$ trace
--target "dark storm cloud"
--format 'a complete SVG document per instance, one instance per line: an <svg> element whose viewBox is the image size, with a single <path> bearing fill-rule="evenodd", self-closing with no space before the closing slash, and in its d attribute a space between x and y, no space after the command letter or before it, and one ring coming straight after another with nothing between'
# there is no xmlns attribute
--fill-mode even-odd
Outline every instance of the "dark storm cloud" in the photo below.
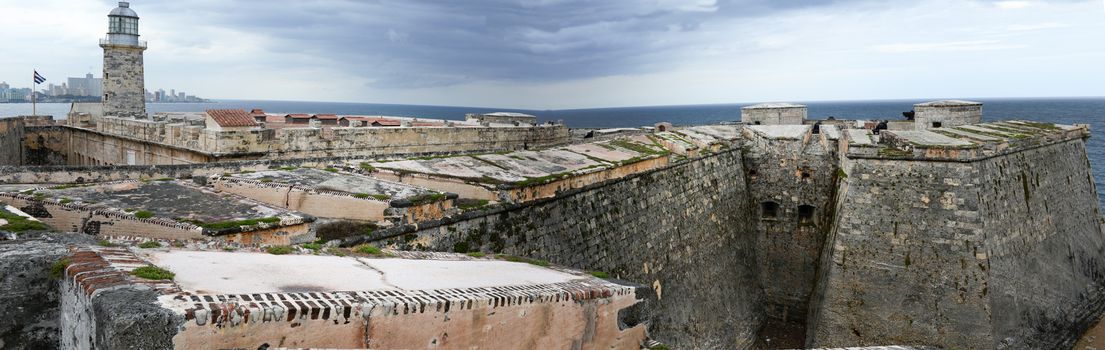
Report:
<svg viewBox="0 0 1105 350"><path fill-rule="evenodd" d="M797 8L829 4L835 1L761 0L725 0L714 3L708 2L655 0L644 2L564 0L380 1L221 1L142 3L145 10L175 14L186 25L214 25L252 32L271 39L265 50L275 53L307 55L318 59L311 64L327 65L371 80L373 85L391 87L430 87L485 80L550 81L661 71L679 58L680 50L694 50L700 39L695 34L705 26Z"/></svg>

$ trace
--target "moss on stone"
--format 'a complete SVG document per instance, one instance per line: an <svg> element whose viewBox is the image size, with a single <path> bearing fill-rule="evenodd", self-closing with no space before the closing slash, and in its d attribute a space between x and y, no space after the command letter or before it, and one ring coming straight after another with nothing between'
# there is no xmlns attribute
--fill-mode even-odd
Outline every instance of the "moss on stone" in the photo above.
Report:
<svg viewBox="0 0 1105 350"><path fill-rule="evenodd" d="M49 272L50 277L54 279L58 279L63 277L66 269L70 264L71 262L69 258L61 258L52 265Z"/></svg>
<svg viewBox="0 0 1105 350"><path fill-rule="evenodd" d="M39 221L32 220L26 217L9 212L0 207L0 218L8 222L0 227L0 230L12 232L41 231L50 230L50 227Z"/></svg>
<svg viewBox="0 0 1105 350"><path fill-rule="evenodd" d="M141 248L145 249L158 248L162 246L159 242L155 241L147 241L139 244L138 247Z"/></svg>
<svg viewBox="0 0 1105 350"><path fill-rule="evenodd" d="M274 255L282 255L289 254L294 252L294 248L287 246L279 245L281 246L271 246L266 249L267 252Z"/></svg>
<svg viewBox="0 0 1105 350"><path fill-rule="evenodd" d="M142 210L134 213L135 217L144 219L153 217L154 215L151 211Z"/></svg>

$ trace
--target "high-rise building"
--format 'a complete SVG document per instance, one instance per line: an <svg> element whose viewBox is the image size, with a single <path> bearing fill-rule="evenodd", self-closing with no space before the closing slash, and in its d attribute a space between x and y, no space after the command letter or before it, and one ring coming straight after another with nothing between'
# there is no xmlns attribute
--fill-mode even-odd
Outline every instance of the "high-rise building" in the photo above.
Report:
<svg viewBox="0 0 1105 350"><path fill-rule="evenodd" d="M94 78L92 73L87 73L84 78L78 77L68 77L68 94L78 96L101 96L102 92L102 79L98 78Z"/></svg>
<svg viewBox="0 0 1105 350"><path fill-rule="evenodd" d="M138 26L139 17L129 6L129 2L119 2L118 7L109 12L109 30L106 38L99 40L104 52L102 100L104 116L109 116L138 118L146 118L143 58L143 52L147 47L145 42L139 41Z"/></svg>

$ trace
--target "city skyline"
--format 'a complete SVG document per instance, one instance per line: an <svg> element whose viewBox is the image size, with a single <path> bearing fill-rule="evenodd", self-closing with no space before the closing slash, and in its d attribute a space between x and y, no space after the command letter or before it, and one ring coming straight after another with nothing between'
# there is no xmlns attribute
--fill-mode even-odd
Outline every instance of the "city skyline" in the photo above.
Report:
<svg viewBox="0 0 1105 350"><path fill-rule="evenodd" d="M963 96L997 97L1103 96L1105 89L1095 82L1105 79L1097 65L1105 56L1105 49L1089 45L1105 27L1101 0L1034 1L926 0L906 4L863 1L772 2L761 0L737 1L661 1L648 4L591 4L573 1L537 2L518 1L436 4L428 2L318 3L289 2L286 6L262 6L256 2L199 1L186 3L149 1L133 4L142 19L142 38L151 44L146 56L146 77L151 86L168 85L219 99L307 100L442 105L487 105L532 109L798 100L896 99ZM101 63L97 40L105 34L107 22L102 10L115 2L45 0L34 4L0 3L0 18L15 28L51 27L13 36L8 64L0 66L0 76L21 76L33 66L44 72L81 70Z"/></svg>

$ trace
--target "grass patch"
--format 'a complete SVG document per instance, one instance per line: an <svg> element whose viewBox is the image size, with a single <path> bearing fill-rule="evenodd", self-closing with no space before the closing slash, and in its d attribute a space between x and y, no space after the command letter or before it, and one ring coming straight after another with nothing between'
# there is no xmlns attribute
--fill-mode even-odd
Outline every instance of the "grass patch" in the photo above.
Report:
<svg viewBox="0 0 1105 350"><path fill-rule="evenodd" d="M68 258L61 258L52 265L49 271L50 277L54 279L59 279L63 276L66 269L71 262Z"/></svg>
<svg viewBox="0 0 1105 350"><path fill-rule="evenodd" d="M354 251L361 254L371 255L378 256L383 255L383 251L379 248L371 245L361 245L354 248Z"/></svg>
<svg viewBox="0 0 1105 350"><path fill-rule="evenodd" d="M164 177L160 178L158 178L153 181L170 181L174 180L174 178Z"/></svg>
<svg viewBox="0 0 1105 350"><path fill-rule="evenodd" d="M63 204L67 204L73 202L73 200L69 198L65 197L64 197L58 201L60 202L58 203Z"/></svg>
<svg viewBox="0 0 1105 350"><path fill-rule="evenodd" d="M146 241L139 244L138 247L141 248L145 249L158 248L162 246L159 242L155 241Z"/></svg>
<svg viewBox="0 0 1105 350"><path fill-rule="evenodd" d="M610 277L608 273L600 271L591 271L590 274L595 277L603 279L606 279Z"/></svg>
<svg viewBox="0 0 1105 350"><path fill-rule="evenodd" d="M328 250L327 248L327 253L331 255L342 257L346 256L347 254L345 251L339 248L329 248Z"/></svg>
<svg viewBox="0 0 1105 350"><path fill-rule="evenodd" d="M269 177L264 177L260 179L259 178L259 182L264 183L269 183L273 182L273 179Z"/></svg>
<svg viewBox="0 0 1105 350"><path fill-rule="evenodd" d="M302 245L303 248L309 249L316 252L320 250L323 246L322 244L318 243L307 243Z"/></svg>
<svg viewBox="0 0 1105 350"><path fill-rule="evenodd" d="M97 245L103 247L116 247L119 245L106 240L99 240L98 242L97 240Z"/></svg>
<svg viewBox="0 0 1105 350"><path fill-rule="evenodd" d="M265 250L269 253L275 255L282 255L289 254L294 252L293 248L289 246L270 246Z"/></svg>
<svg viewBox="0 0 1105 350"><path fill-rule="evenodd" d="M670 350L670 348L668 346L664 345L657 345L653 347L648 348L650 349L648 350Z"/></svg>
<svg viewBox="0 0 1105 350"><path fill-rule="evenodd" d="M237 250L237 248L232 246L224 246L222 249L225 251L233 251Z"/></svg>
<svg viewBox="0 0 1105 350"><path fill-rule="evenodd" d="M468 252L466 255L470 257L477 258L482 258L486 256L486 254L482 252L477 252Z"/></svg>
<svg viewBox="0 0 1105 350"><path fill-rule="evenodd" d="M17 215L0 208L0 219L7 221L7 224L0 226L0 230L12 232L37 231L42 231L49 230L49 227L41 222L32 220L23 216Z"/></svg>
<svg viewBox="0 0 1105 350"><path fill-rule="evenodd" d="M140 267L131 272L136 276L144 279L155 280L172 280L175 276L175 274L167 270L151 265Z"/></svg>
<svg viewBox="0 0 1105 350"><path fill-rule="evenodd" d="M652 155L660 155L667 154L669 151L661 151L645 145L633 142L623 139L610 140L610 144L621 148L628 149L641 154Z"/></svg>
<svg viewBox="0 0 1105 350"><path fill-rule="evenodd" d="M338 172L338 169L332 167L328 167L322 170L329 172L334 173Z"/></svg>
<svg viewBox="0 0 1105 350"><path fill-rule="evenodd" d="M838 178L839 178L843 179L848 177L847 173L842 169L838 168L837 174Z"/></svg>
<svg viewBox="0 0 1105 350"><path fill-rule="evenodd" d="M455 201L458 207L463 210L467 210L479 208L489 205L490 201L489 200L481 199L462 198Z"/></svg>
<svg viewBox="0 0 1105 350"><path fill-rule="evenodd" d="M92 185L80 184L63 184L65 185L61 185L50 187L49 188L49 189L54 190L60 190L72 188L83 187L91 186Z"/></svg>
<svg viewBox="0 0 1105 350"><path fill-rule="evenodd" d="M144 219L153 217L154 215L151 211L142 210L134 213L135 217Z"/></svg>
<svg viewBox="0 0 1105 350"><path fill-rule="evenodd" d="M297 167L291 166L287 166L278 168L280 170L289 171L298 169Z"/></svg>
<svg viewBox="0 0 1105 350"><path fill-rule="evenodd" d="M521 181L515 182L515 185L522 187L539 184L543 184L561 178L569 173L560 173L552 174L540 177L530 178Z"/></svg>
<svg viewBox="0 0 1105 350"><path fill-rule="evenodd" d="M376 168L371 165L372 164L365 162L359 163L359 167L363 170L367 172L375 172Z"/></svg>
<svg viewBox="0 0 1105 350"><path fill-rule="evenodd" d="M446 195L441 193L428 193L406 198L415 205L419 205L436 202L446 199Z"/></svg>

